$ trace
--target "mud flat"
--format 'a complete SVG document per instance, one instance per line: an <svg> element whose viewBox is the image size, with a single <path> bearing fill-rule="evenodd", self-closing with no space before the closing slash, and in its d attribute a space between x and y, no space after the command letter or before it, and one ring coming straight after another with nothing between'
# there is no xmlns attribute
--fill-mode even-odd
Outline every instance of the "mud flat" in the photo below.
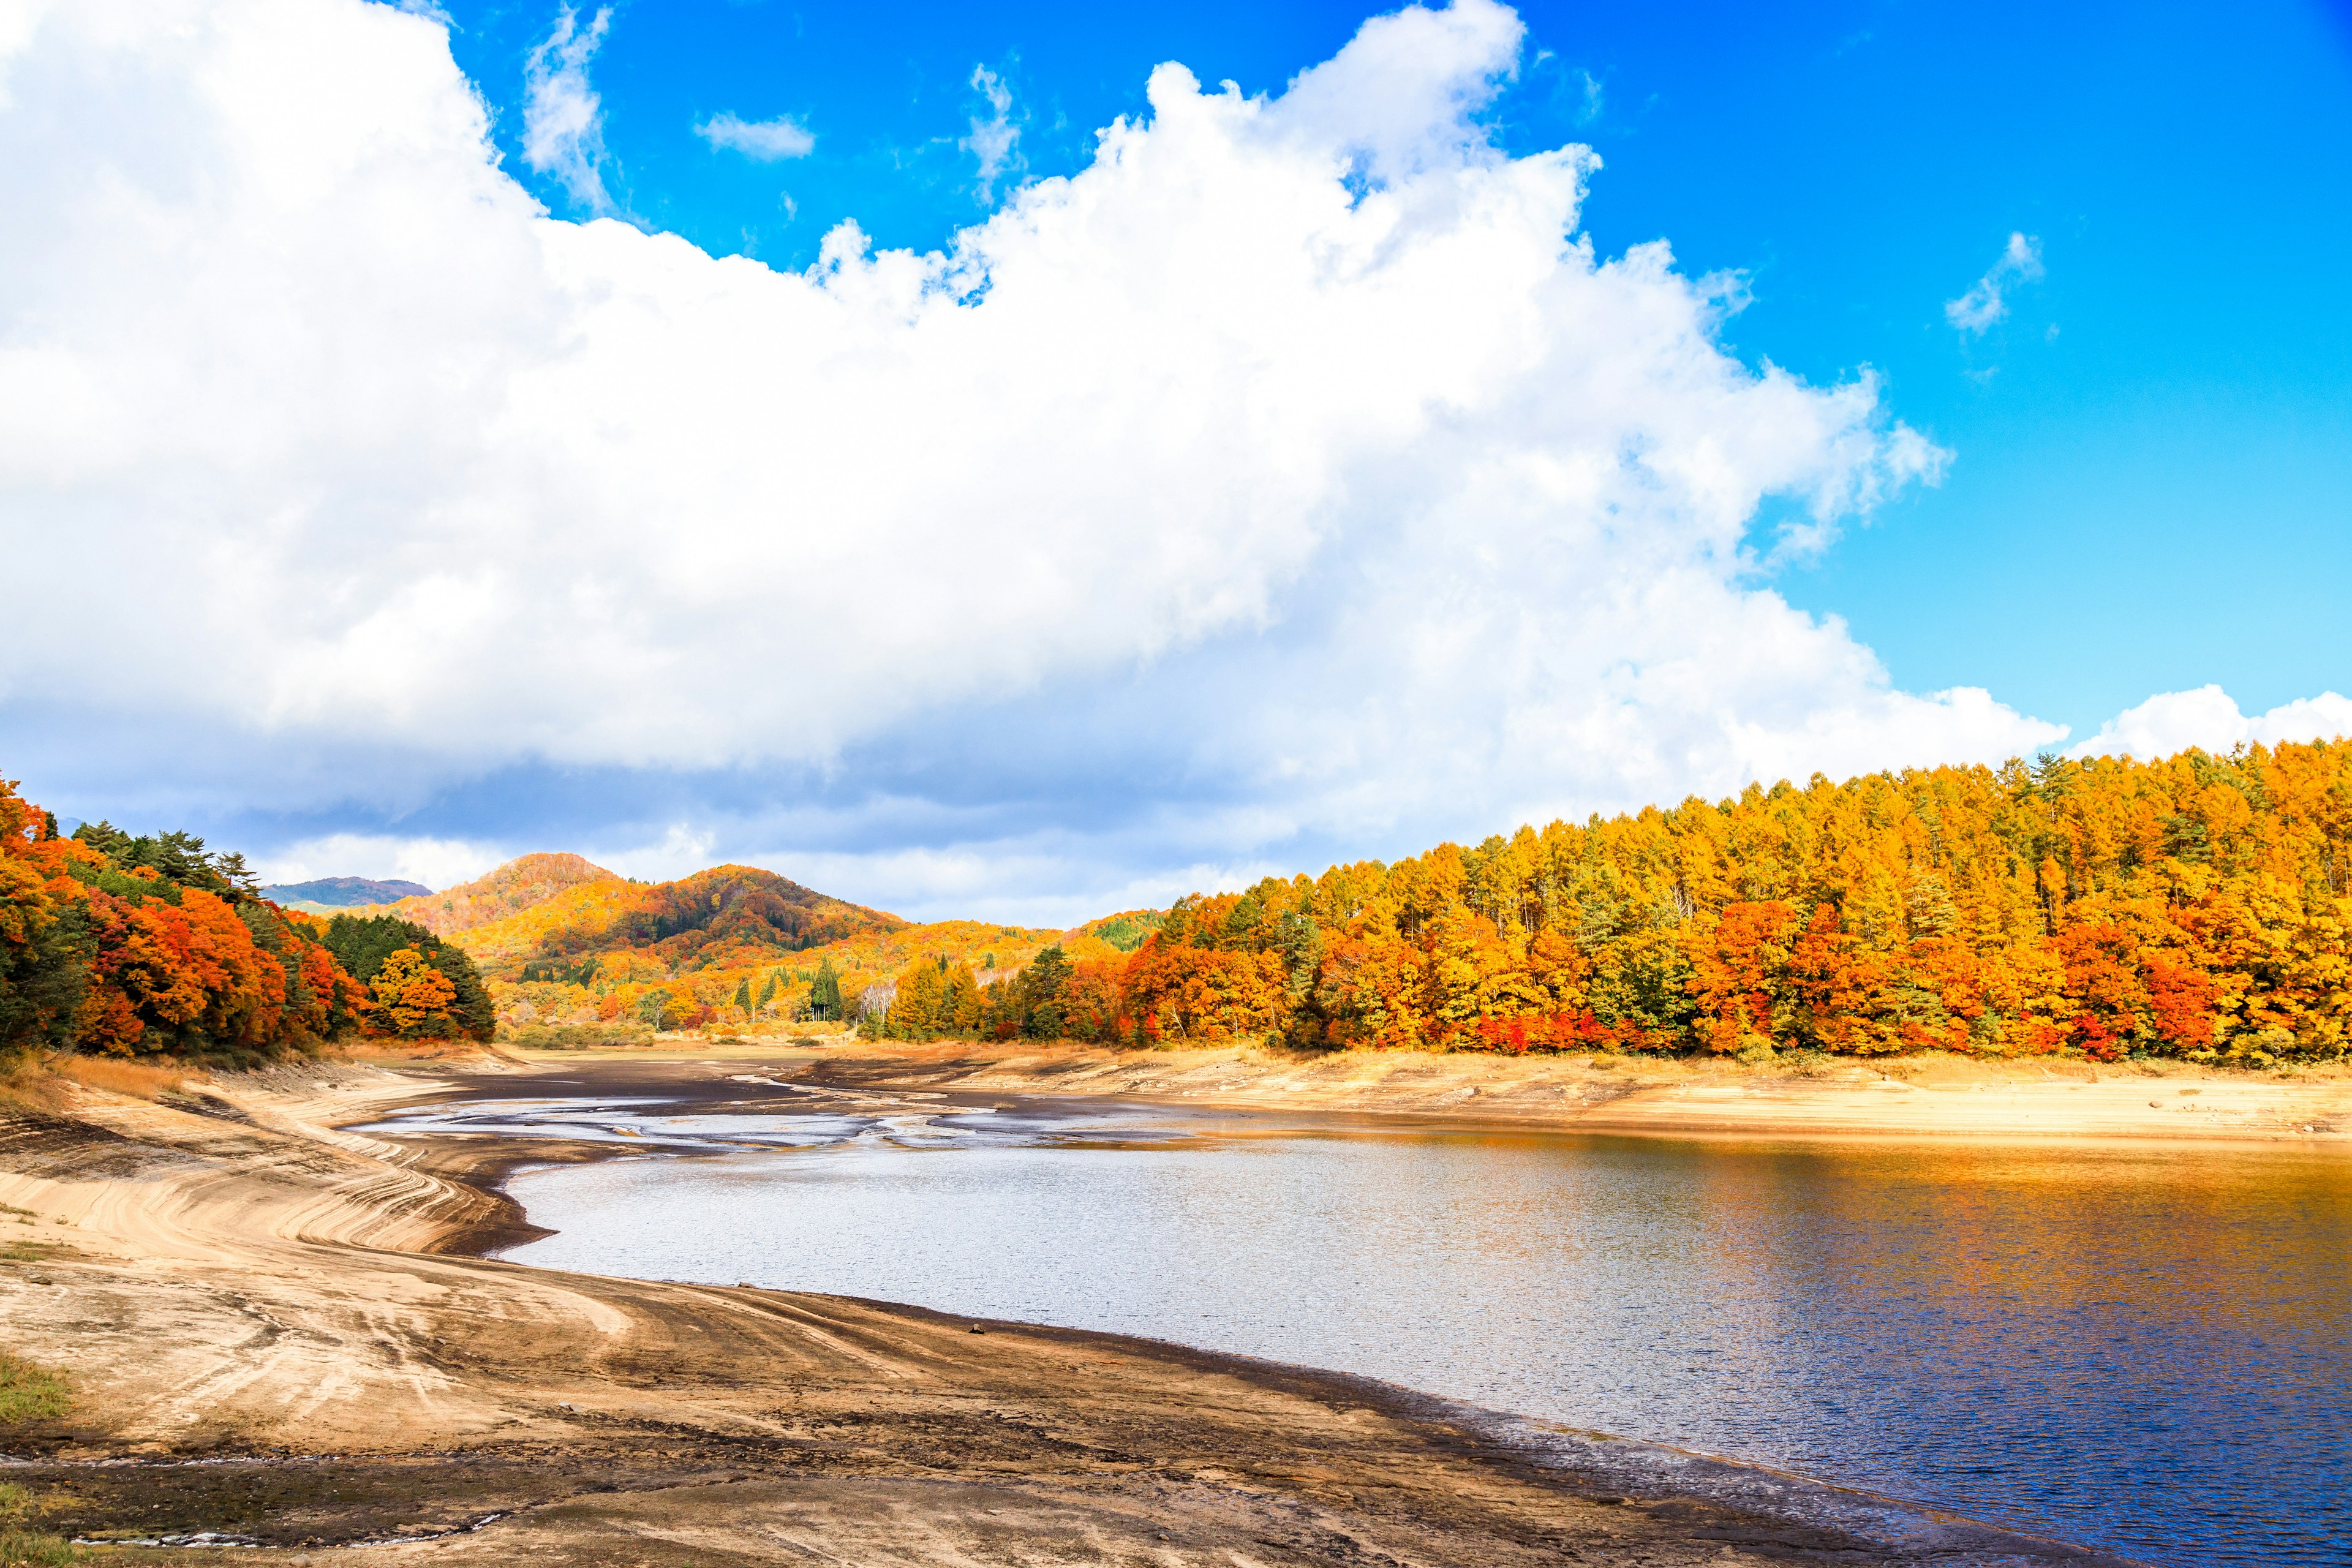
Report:
<svg viewBox="0 0 2352 1568"><path fill-rule="evenodd" d="M805 1081L861 1088L1082 1096L1554 1127L1610 1133L1895 1139L2243 1141L2341 1145L2352 1152L2352 1070L2338 1067L2277 1075L2204 1068L2186 1064L1900 1058L1755 1068L1727 1062L1621 1057L1446 1055L1408 1051L1298 1052L1243 1047L1212 1050L1112 1050L1062 1045L844 1041L820 1048L701 1043L604 1054L602 1059L649 1061L677 1051L758 1063ZM588 1054L548 1055L539 1061L585 1061Z"/></svg>
<svg viewBox="0 0 2352 1568"><path fill-rule="evenodd" d="M66 1422L0 1430L1 1478L30 1492L40 1530L131 1545L109 1556L189 1563L983 1564L2116 1563L2118 1560L1767 1472L1452 1406L1381 1384L1113 1336L967 1320L847 1298L655 1283L537 1270L466 1255L529 1228L488 1183L518 1162L593 1156L587 1147L489 1138L411 1146L341 1129L440 1092L430 1068L352 1068L220 1080L163 1104L81 1091L60 1112L0 1121L0 1193L11 1260L0 1263L0 1345L70 1373L81 1402ZM1022 1073L1003 1062L963 1067L945 1053L875 1070ZM707 1052L670 1070L719 1081L743 1066ZM503 1068L518 1094L551 1068ZM604 1076L576 1056L561 1071L574 1081Z"/></svg>

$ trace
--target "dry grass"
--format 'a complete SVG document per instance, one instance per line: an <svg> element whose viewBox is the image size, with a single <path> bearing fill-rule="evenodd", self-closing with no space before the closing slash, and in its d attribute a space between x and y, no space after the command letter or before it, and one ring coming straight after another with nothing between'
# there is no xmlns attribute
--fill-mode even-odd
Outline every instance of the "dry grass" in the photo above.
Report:
<svg viewBox="0 0 2352 1568"><path fill-rule="evenodd" d="M57 1109L63 1099L58 1079L45 1070L37 1056L28 1053L0 1057L0 1111L48 1111Z"/></svg>
<svg viewBox="0 0 2352 1568"><path fill-rule="evenodd" d="M411 1040L367 1037L320 1054L322 1059L352 1063L463 1060L491 1053L491 1047L469 1039L446 1039L425 1038Z"/></svg>
<svg viewBox="0 0 2352 1568"><path fill-rule="evenodd" d="M83 1087L152 1100L182 1089L189 1075L184 1068L108 1057L67 1056L50 1058L46 1065L50 1073Z"/></svg>
<svg viewBox="0 0 2352 1568"><path fill-rule="evenodd" d="M583 1025L526 1025L501 1032L501 1042L527 1050L587 1050L644 1047L652 1045L656 1031L642 1022L622 1023L616 1022Z"/></svg>

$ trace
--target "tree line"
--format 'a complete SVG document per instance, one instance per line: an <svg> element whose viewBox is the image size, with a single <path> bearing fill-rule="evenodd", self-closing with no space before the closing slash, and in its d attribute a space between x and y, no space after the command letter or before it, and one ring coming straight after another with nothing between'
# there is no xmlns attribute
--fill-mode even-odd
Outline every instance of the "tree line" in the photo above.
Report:
<svg viewBox="0 0 2352 1568"><path fill-rule="evenodd" d="M901 971L870 1027L891 1037L1064 1037L1131 1046L1265 1041L1296 1047L1722 1053L1759 1061L1790 1049L1865 1056L1930 1048L1999 1057L2070 1049L2101 1060L2139 1054L2255 1065L2340 1058L2352 1040L2352 744L2335 742L2155 760L2055 758L1751 785L1737 797L1549 825L1387 864L1371 860L1179 901L1133 952L1072 960L1050 948L1014 978L982 986L969 967L924 959Z"/></svg>
<svg viewBox="0 0 2352 1568"><path fill-rule="evenodd" d="M24 801L12 781L0 780L0 1053L28 1049L203 1058L241 1064L355 1036L489 1039L494 1022L490 1000L469 958L421 927L394 919L320 918L285 910L260 895L239 854L208 852L202 838L181 831L136 836L99 821L61 836L55 816Z"/></svg>

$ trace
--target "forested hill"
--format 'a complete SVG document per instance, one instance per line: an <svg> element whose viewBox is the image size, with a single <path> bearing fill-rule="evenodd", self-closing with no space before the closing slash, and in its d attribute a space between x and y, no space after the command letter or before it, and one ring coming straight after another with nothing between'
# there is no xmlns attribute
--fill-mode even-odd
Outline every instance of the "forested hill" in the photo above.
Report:
<svg viewBox="0 0 2352 1568"><path fill-rule="evenodd" d="M724 864L666 884L591 881L457 938L485 971L504 1017L513 1023L596 1024L632 1019L665 1026L703 1027L715 1021L741 1026L810 1016L838 1021L844 1016L844 991L874 977L874 959L887 952L892 968L917 951L979 954L983 942L1023 962L1043 943L1015 931L965 922L938 928L911 926L895 915L835 899L758 868Z"/></svg>
<svg viewBox="0 0 2352 1568"><path fill-rule="evenodd" d="M521 1022L538 1016L698 1024L757 978L762 1017L781 1017L821 994L823 1018L842 1019L841 968L809 950L865 951L899 965L919 951L1023 963L1054 934L962 922L916 929L896 916L835 899L760 868L728 864L654 886L628 880L574 854L531 854L448 891L314 915L267 896L238 854L215 852L187 832L135 835L96 821L62 837L56 819L0 780L0 1068L26 1048L198 1058L242 1064L357 1035L409 1039L490 1039L501 1002ZM350 894L359 878L271 889Z"/></svg>
<svg viewBox="0 0 2352 1568"><path fill-rule="evenodd" d="M1015 980L982 986L950 965L901 972L882 1028L915 1037L1049 1033L1124 1044L1276 1040L1304 1047L1721 1052L1757 1061L1790 1050L1865 1055L1927 1049L2003 1056L2068 1050L2107 1060L2131 1053L2268 1065L2352 1057L2352 742L2341 741L2157 759L2054 759L1751 785L1738 796L1534 827L1387 864L1371 860L1178 902L1132 953L1044 952Z"/></svg>
<svg viewBox="0 0 2352 1568"><path fill-rule="evenodd" d="M672 882L645 885L616 879L580 883L499 920L459 933L457 938L496 978L601 972L611 977L650 970L667 975L687 972L760 966L813 948L905 928L899 917L824 895L768 870L724 864Z"/></svg>
<svg viewBox="0 0 2352 1568"><path fill-rule="evenodd" d="M898 917L821 894L771 871L732 864L709 868L680 880L654 886L614 924L614 931L633 945L647 947L677 961L689 954L711 960L744 948L796 952L906 925Z"/></svg>
<svg viewBox="0 0 2352 1568"><path fill-rule="evenodd" d="M1720 1052L1759 1062L1781 1052L2151 1055L2259 1066L2352 1058L2352 743L2341 741L2157 759L2054 759L1752 785L1736 797L1520 829L1391 863L1364 861L1049 932L969 921L919 926L739 864L646 886L569 855L531 855L447 892L344 919L317 921L261 899L242 862L182 833L134 837L98 822L60 839L54 819L0 785L0 1047L30 1040L131 1052L296 1049L351 1029L417 1037L482 1034L492 1009L507 1022L765 1029L811 1018L914 1037L1044 1036L1137 1045L1263 1040L1308 1047Z"/></svg>
<svg viewBox="0 0 2352 1568"><path fill-rule="evenodd" d="M491 1000L469 958L415 924L388 917L322 919L291 910L262 895L239 854L209 850L201 837L181 830L136 835L97 821L62 837L55 816L21 798L11 781L0 779L0 1070L11 1070L27 1050L196 1058L243 1066L287 1053L306 1053L353 1034L408 1039L489 1039L495 1023Z"/></svg>
<svg viewBox="0 0 2352 1568"><path fill-rule="evenodd" d="M441 936L451 937L536 907L574 887L599 882L629 887L625 879L573 853L533 853L510 860L478 879L438 892L402 898L368 912L387 914L419 924Z"/></svg>
<svg viewBox="0 0 2352 1568"><path fill-rule="evenodd" d="M1062 946L1076 951L1093 938L1119 952L1132 952L1161 926L1165 917L1163 910L1134 910L1097 918L1064 933Z"/></svg>
<svg viewBox="0 0 2352 1568"><path fill-rule="evenodd" d="M716 865L678 881L657 881L609 908L548 927L523 959L578 959L622 949L655 957L674 969L731 969L878 931L893 931L907 922L896 916L825 896L753 865Z"/></svg>

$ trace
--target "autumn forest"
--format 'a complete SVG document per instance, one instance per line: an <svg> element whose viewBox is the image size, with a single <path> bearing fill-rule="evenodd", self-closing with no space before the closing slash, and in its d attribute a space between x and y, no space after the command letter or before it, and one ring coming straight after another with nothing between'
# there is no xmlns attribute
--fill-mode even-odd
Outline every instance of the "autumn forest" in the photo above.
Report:
<svg viewBox="0 0 2352 1568"><path fill-rule="evenodd" d="M882 1038L1067 1039L1139 1047L1256 1042L1300 1048L1716 1053L1759 1063L1788 1053L2155 1056L2258 1067L2344 1056L2352 1005L2352 743L2326 742L2162 759L2041 760L1750 786L1738 797L1533 827L1390 863L1364 861L1054 931L960 920L917 925L740 865L646 885L571 855L530 855L464 887L327 916L275 903L232 856L182 833L133 837L100 822L59 836L53 818L0 785L0 1044L121 1054L270 1055L343 1037L613 1041L680 1030L755 1037L857 1030Z"/></svg>
<svg viewBox="0 0 2352 1568"><path fill-rule="evenodd" d="M352 1035L489 1039L496 1025L490 998L467 953L424 929L390 917L319 916L288 910L259 896L240 855L208 853L202 839L179 831L135 837L100 821L60 837L54 816L24 802L13 784L0 780L0 1048L39 1047L125 1056L173 1055L247 1063Z"/></svg>

